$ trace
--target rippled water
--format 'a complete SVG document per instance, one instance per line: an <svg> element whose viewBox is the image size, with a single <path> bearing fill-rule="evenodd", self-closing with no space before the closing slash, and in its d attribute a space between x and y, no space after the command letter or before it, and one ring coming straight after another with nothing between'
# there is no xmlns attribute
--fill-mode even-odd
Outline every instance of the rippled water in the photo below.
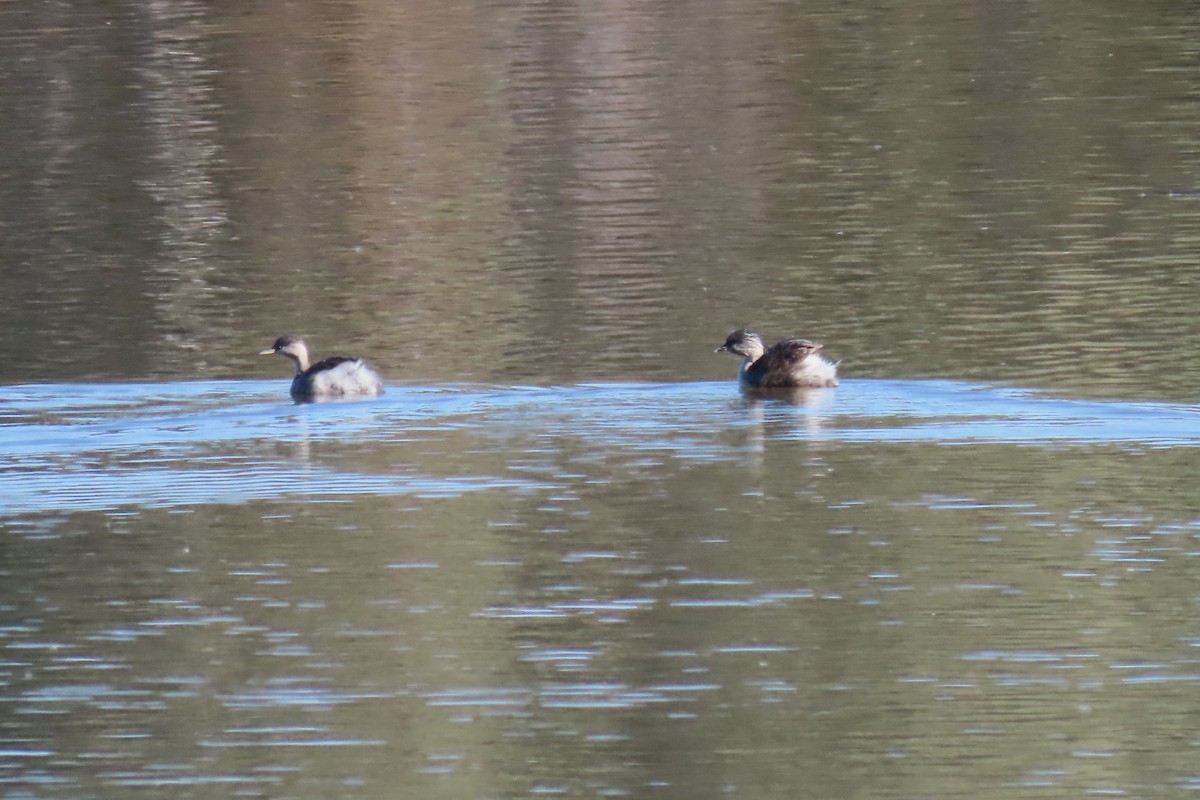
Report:
<svg viewBox="0 0 1200 800"><path fill-rule="evenodd" d="M1200 444L1200 410L1192 406L1084 401L1052 397L1029 391L941 381L847 381L842 391L806 390L731 398L730 383L652 384L599 384L570 387L395 387L381 400L281 407L278 384L223 381L175 384L47 385L13 387L0 393L0 424L4 424L3 508L8 514L68 510L105 510L126 506L163 508L263 500L379 495L451 496L474 491L549 490L562 476L552 464L537 478L524 459L539 440L576 439L599 452L619 449L646 450L705 461L739 461L766 439L850 443L1022 444L1091 443L1162 447ZM415 446L451 432L476 440L468 452L517 456L517 463L501 463L498 475L422 475L407 460ZM350 446L357 451L350 464L365 462L366 471L338 469L341 458L328 463L319 449ZM277 458L263 457L273 447L288 448Z"/></svg>
<svg viewBox="0 0 1200 800"><path fill-rule="evenodd" d="M791 795L798 786L865 787L882 796L911 796L927 785L983 784L984 795L1133 789L1161 780L1188 786L1191 745L1171 733L1188 718L1195 667L1191 580L1200 534L1190 487L1200 434L1193 406L1084 401L977 383L848 379L840 388L764 398L742 396L731 383L395 386L376 401L295 406L285 400L286 381L14 386L1 391L0 523L6 533L2 782L46 794L200 791L210 785L253 795L391 794L397 781L420 795ZM1144 768L1122 765L1133 748Z"/></svg>
<svg viewBox="0 0 1200 800"><path fill-rule="evenodd" d="M5 291L0 301L0 351L23 355L0 364L2 382L262 378L265 369L248 356L284 333L303 334L318 351L361 350L388 373L421 382L705 381L729 374L707 352L741 324L824 340L853 377L1001 381L1090 395L1190 401L1197 394L1195 253L1200 239L1193 92L1196 19L1177 10L1107 3L1061 16L940 5L799 7L776 3L565 6L510 4L366 7L348 0L327 0L301 12L271 0L242 11L183 1L168 9L130 3L68 15L58 6L15 4L2 10L0 124Z"/></svg>
<svg viewBox="0 0 1200 800"><path fill-rule="evenodd" d="M1197 15L1180 4L732 3L356 2L118 3L0 3L0 793L7 797L972 797L1191 796L1200 786L1197 750L1198 411L1200 329ZM734 361L711 353L733 327L818 338L846 377L839 389L747 398L733 385ZM254 355L284 333L306 336L316 355L363 354L386 376L388 394L368 402L296 406L287 401L288 364Z"/></svg>

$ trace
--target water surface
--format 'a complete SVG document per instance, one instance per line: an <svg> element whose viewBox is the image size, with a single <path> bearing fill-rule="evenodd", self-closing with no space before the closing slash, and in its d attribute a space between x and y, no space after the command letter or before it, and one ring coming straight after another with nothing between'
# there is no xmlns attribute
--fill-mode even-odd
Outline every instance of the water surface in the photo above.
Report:
<svg viewBox="0 0 1200 800"><path fill-rule="evenodd" d="M5 448L0 464L0 504L6 549L4 782L50 794L201 791L210 784L254 795L390 795L397 781L424 795L512 796L530 793L788 796L797 785L868 786L886 797L972 782L992 796L1124 789L1166 777L1185 786L1191 746L1169 733L1189 712L1196 665L1189 584L1200 529L1189 489L1200 435L1192 406L1078 400L980 383L848 380L839 388L770 398L743 397L731 383L395 386L376 401L293 406L281 381L18 386L0 392ZM1153 770L1093 769L1153 748Z"/></svg>
<svg viewBox="0 0 1200 800"><path fill-rule="evenodd" d="M1197 787L1197 444L1200 162L1196 13L1181 3L1058 4L682 2L204 3L0 3L0 793L17 797L717 797L1190 797ZM739 326L821 340L846 377L838 390L748 399L733 386L734 362L711 351ZM287 400L288 364L254 355L285 332L305 336L316 355L363 354L385 375L389 393L371 402L295 406Z"/></svg>

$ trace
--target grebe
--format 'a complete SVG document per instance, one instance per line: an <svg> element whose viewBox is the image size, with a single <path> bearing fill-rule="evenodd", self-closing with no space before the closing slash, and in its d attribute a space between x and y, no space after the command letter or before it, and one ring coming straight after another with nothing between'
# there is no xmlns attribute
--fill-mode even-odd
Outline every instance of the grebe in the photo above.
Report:
<svg viewBox="0 0 1200 800"><path fill-rule="evenodd" d="M765 349L760 336L749 329L738 329L729 334L725 343L714 352L728 351L744 358L738 372L739 381L744 387L760 389L834 387L838 385L836 374L837 365L817 353L824 345L796 337L788 337Z"/></svg>
<svg viewBox="0 0 1200 800"><path fill-rule="evenodd" d="M291 396L298 402L339 398L376 396L383 393L382 383L378 374L361 359L347 356L334 356L326 358L310 366L308 348L304 341L295 336L280 336L270 349L261 351L260 355L280 354L291 359L296 364L296 373L291 385Z"/></svg>

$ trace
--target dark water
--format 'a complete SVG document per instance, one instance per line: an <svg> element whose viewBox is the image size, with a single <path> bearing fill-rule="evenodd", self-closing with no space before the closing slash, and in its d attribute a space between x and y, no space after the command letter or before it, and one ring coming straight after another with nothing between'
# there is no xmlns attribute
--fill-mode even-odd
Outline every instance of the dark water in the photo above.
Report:
<svg viewBox="0 0 1200 800"><path fill-rule="evenodd" d="M1200 387L1200 147L1200 18L1183 4L450 3L366 4L314 3L0 4L0 793L5 797L975 797L1192 796L1200 786L1197 720ZM736 362L711 351L739 325L821 339L847 376L840 388L753 399L732 385ZM363 353L385 374L389 392L375 401L299 406L287 401L288 364L254 355L283 332L306 336L318 354Z"/></svg>
<svg viewBox="0 0 1200 800"><path fill-rule="evenodd" d="M4 215L0 350L29 356L5 360L0 377L12 382L262 377L263 367L248 356L286 330L309 337L316 348L368 350L387 372L426 381L710 380L728 374L706 352L738 324L821 338L861 377L999 380L1091 394L1191 400L1198 382L1196 246L1200 238L1195 88L1197 17L1176 4L1101 3L1057 13L951 4L810 7L783 3L602 5L464 4L369 6L347 2L220 8L186 2L170 5L15 4L1 11L0 207Z"/></svg>

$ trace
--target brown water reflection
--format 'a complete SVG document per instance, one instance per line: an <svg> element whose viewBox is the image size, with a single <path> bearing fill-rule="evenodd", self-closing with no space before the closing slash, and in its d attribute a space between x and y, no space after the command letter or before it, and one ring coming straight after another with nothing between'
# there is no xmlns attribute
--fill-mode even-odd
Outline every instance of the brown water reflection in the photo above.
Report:
<svg viewBox="0 0 1200 800"><path fill-rule="evenodd" d="M1114 4L1050 16L930 5L812 10L773 5L375 7L331 1L298 10L267 2L245 11L182 3L167 11L132 5L65 18L51 7L5 10L5 160L0 200L8 232L0 251L8 275L0 347L18 351L27 330L41 334L38 359L5 364L4 380L252 375L248 345L290 330L338 347L372 350L392 373L416 378L549 381L723 376L699 344L740 323L823 338L858 376L985 378L1100 394L1190 398L1198 373L1179 354L1194 348L1195 154L1188 54L1195 20Z"/></svg>
<svg viewBox="0 0 1200 800"><path fill-rule="evenodd" d="M1179 507L1195 457L1188 451L911 446L884 449L773 440L749 463L679 459L659 452L596 451L569 437L542 442L560 484L534 493L491 492L432 498L361 497L350 502L276 501L128 514L83 513L8 524L5 563L21 579L6 591L4 781L72 795L136 788L192 790L230 783L257 794L390 796L398 784L423 795L518 796L530 793L790 796L799 787L897 797L961 789L1001 798L1035 787L1046 797L1189 782L1187 730L1196 634L1191 597L1196 513ZM1130 474L1119 496L1096 495L1095 486ZM345 459L350 449L324 447L322 461Z"/></svg>

